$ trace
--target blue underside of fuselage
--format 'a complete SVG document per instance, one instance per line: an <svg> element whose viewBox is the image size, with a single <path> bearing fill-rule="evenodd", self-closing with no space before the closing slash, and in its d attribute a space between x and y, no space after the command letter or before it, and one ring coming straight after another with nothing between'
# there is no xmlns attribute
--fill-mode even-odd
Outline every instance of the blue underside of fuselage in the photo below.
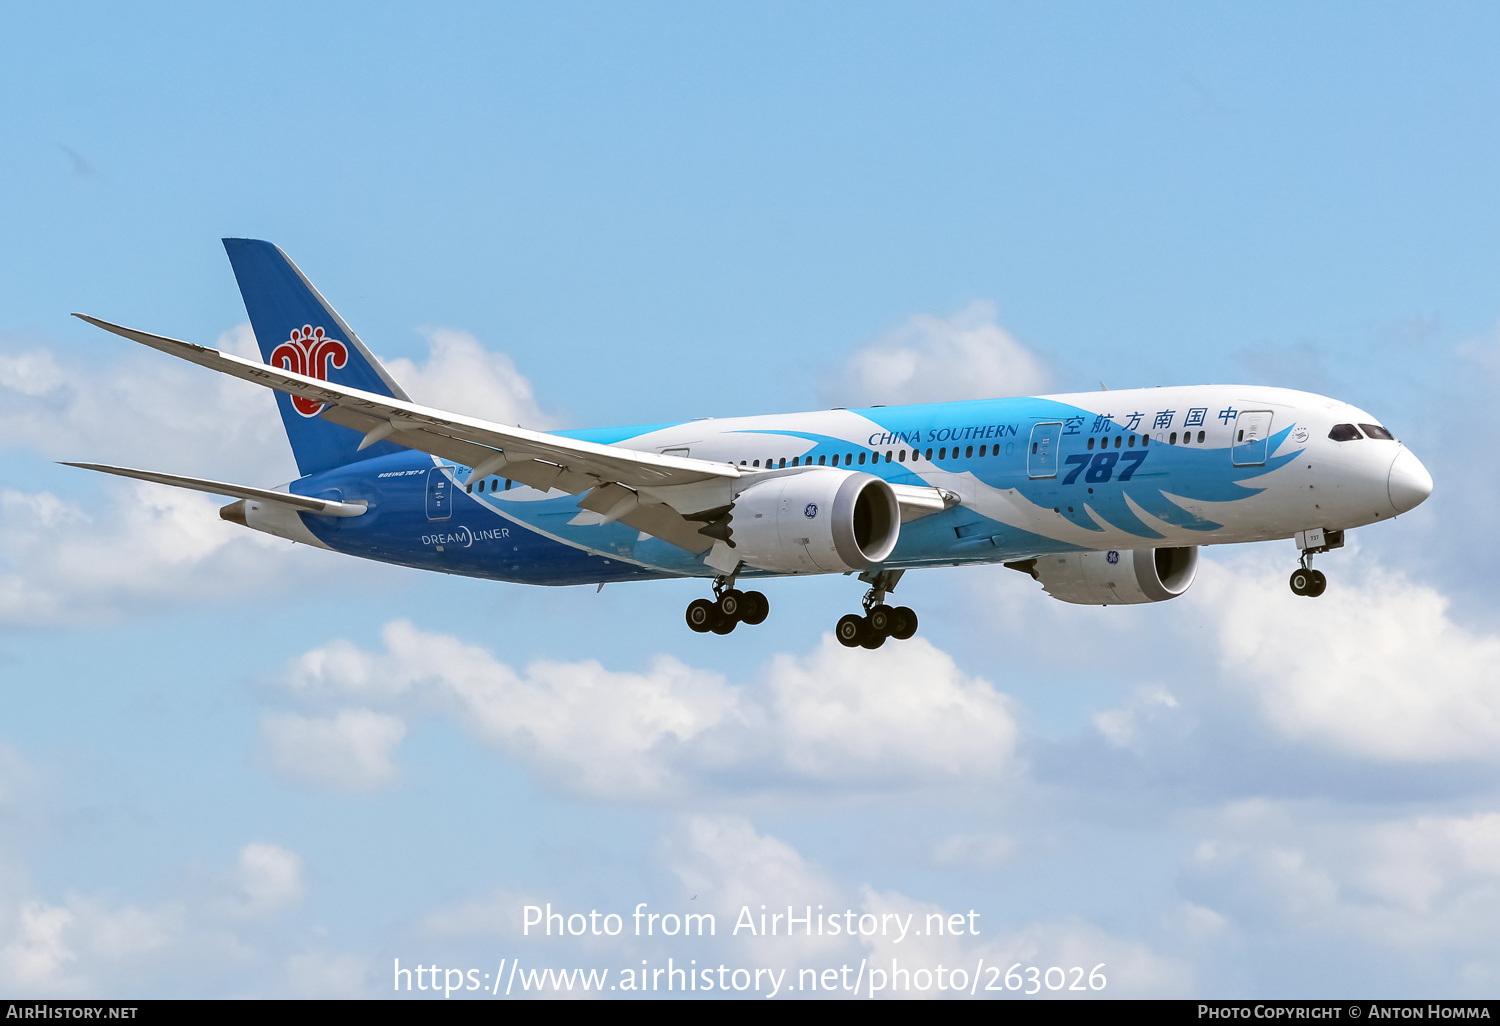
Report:
<svg viewBox="0 0 1500 1026"><path fill-rule="evenodd" d="M557 586L717 574L696 555L622 524L568 525L579 514L578 497L559 493L548 497L522 487L481 497L454 487L447 519L430 519L427 514L429 473L438 471L429 455L407 451L304 478L291 485L297 494L368 503L368 512L360 517L342 518L302 514L303 521L318 539L341 553L428 570L509 582ZM890 568L986 563L1038 551L1076 548L990 520L961 507L903 525L897 549L883 565ZM741 576L772 576L748 567Z"/></svg>

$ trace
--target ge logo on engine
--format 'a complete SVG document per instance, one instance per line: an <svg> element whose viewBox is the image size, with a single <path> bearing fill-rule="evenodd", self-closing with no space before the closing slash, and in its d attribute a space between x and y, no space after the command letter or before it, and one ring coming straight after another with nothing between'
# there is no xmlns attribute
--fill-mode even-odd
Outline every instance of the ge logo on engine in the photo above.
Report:
<svg viewBox="0 0 1500 1026"><path fill-rule="evenodd" d="M805 516L810 519L815 518L818 512L818 506L814 503L808 503L804 510Z"/></svg>
<svg viewBox="0 0 1500 1026"><path fill-rule="evenodd" d="M1119 563L1119 551L1109 550L1106 557L1108 563L1113 565Z"/></svg>

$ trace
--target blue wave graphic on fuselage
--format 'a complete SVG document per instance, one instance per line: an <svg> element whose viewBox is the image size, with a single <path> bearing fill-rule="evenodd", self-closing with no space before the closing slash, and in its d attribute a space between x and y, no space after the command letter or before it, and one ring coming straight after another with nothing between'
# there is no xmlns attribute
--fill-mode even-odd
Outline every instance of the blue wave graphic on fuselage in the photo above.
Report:
<svg viewBox="0 0 1500 1026"><path fill-rule="evenodd" d="M693 422L709 440L694 446L694 455L735 462L783 457L763 450L776 435L796 442L785 454L803 465L830 465L879 476L893 484L924 485L943 475L968 474L990 488L1014 492L1101 538L1096 547L1067 542L996 521L964 505L905 523L889 568L980 562L1122 544L1103 527L1146 543L1165 537L1138 517L1131 504L1165 524L1206 535L1222 526L1188 511L1172 499L1221 503L1242 500L1262 490L1252 479L1272 474L1301 453L1273 456L1295 425L1289 425L1268 439L1264 464L1235 466L1225 445L1170 445L1147 440L1144 432L1054 399L1024 398L849 410L848 424L873 428L865 439L844 438L799 427L791 416L758 418L759 424L713 432L712 425ZM465 492L467 468L455 467L420 452L403 451L303 478L291 486L295 493L369 503L366 515L346 519L303 514L302 520L319 540L342 552L419 568L507 581L558 585L712 573L700 557L620 523L570 522L579 516L578 496L542 493L519 485L508 491ZM557 432L571 438L625 446L649 434L656 443L684 423ZM1045 423L1058 423L1054 476L1033 478L1027 470L1033 427ZM451 500L440 520L428 517L429 476L445 475ZM1099 453L1118 454L1107 478L1090 482L1078 461Z"/></svg>

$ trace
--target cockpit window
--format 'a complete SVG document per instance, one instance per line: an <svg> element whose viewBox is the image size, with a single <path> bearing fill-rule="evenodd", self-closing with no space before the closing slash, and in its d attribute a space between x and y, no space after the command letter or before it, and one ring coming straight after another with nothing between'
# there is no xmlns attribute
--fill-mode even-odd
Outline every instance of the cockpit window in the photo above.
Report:
<svg viewBox="0 0 1500 1026"><path fill-rule="evenodd" d="M1381 426L1372 424L1360 424L1359 426L1368 438L1380 440L1394 440L1393 436L1388 430Z"/></svg>
<svg viewBox="0 0 1500 1026"><path fill-rule="evenodd" d="M1339 424L1334 426L1330 432L1328 437L1335 441L1344 441L1360 439L1362 436L1357 428L1352 424Z"/></svg>

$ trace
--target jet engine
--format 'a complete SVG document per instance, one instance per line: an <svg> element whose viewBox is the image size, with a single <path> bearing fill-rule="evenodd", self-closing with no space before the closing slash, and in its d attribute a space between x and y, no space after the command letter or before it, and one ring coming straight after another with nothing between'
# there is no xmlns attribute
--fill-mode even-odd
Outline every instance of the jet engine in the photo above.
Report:
<svg viewBox="0 0 1500 1026"><path fill-rule="evenodd" d="M1186 591L1195 579L1198 562L1198 546L1100 551L1053 554L1013 563L1006 563L1008 567L1026 572L1042 584L1048 594L1063 601L1077 604L1108 605L1156 602L1178 597Z"/></svg>
<svg viewBox="0 0 1500 1026"><path fill-rule="evenodd" d="M878 477L854 471L810 469L801 473L777 476L752 485L738 494L729 513L728 526L734 554L753 568L785 573L849 572L863 570L886 559L896 546L900 527L900 507L893 489Z"/></svg>

